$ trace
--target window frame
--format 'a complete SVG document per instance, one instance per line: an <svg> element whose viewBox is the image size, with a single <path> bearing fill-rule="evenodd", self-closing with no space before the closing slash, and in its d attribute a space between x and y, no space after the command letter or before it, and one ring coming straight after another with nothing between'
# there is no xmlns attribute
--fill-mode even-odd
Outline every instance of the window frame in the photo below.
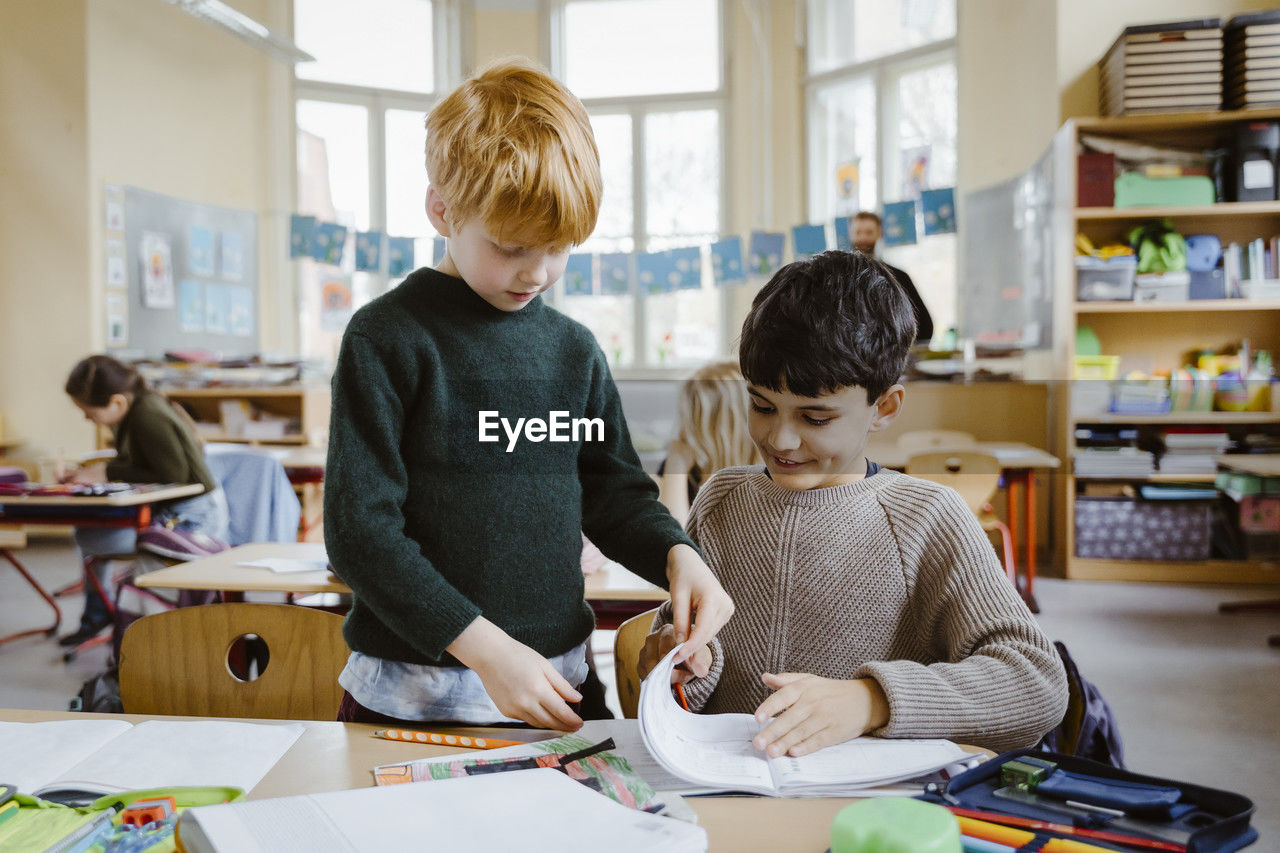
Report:
<svg viewBox="0 0 1280 853"><path fill-rule="evenodd" d="M649 241L645 185L645 117L650 114L710 109L719 113L719 237L730 234L726 218L732 207L732 189L730 185L728 140L732 111L729 82L729 24L725 0L714 0L716 5L718 45L720 58L718 88L709 91L585 98L581 99L589 115L627 114L631 119L632 254L648 251ZM613 373L618 378L664 378L688 373L693 366L662 367L650 362L647 351L647 327L646 294L637 285L631 295L633 336L635 343L635 360L630 366L614 368ZM541 0L543 60L557 79L564 80L565 67L564 7L574 0ZM717 349L722 356L727 355L731 336L729 332L731 306L729 288L712 286L717 289ZM552 304L559 308L564 302L563 283L558 283L550 292ZM698 244L706 262L705 244Z"/></svg>
<svg viewBox="0 0 1280 853"><path fill-rule="evenodd" d="M433 91L423 93L298 78L295 68L289 75L291 84L289 120L291 169L289 209L296 210L298 197L297 108L300 101L315 101L363 107L366 111L369 154L370 217L368 230L386 232L387 213L386 168L386 115L389 110L419 111L425 114L461 81L461 70L469 61L469 28L466 24L469 8L468 0L432 0ZM291 264L298 350L302 351L306 337L302 324L303 310L302 273L297 264ZM382 269L362 273L373 277L375 293L390 290L392 278ZM289 2L289 32L293 32L293 2ZM430 231L417 237L431 238ZM422 189L425 204L426 185Z"/></svg>

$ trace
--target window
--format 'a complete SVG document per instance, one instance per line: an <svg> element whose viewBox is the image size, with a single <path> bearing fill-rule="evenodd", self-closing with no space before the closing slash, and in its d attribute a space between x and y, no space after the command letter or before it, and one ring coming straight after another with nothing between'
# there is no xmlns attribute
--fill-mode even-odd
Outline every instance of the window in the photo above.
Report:
<svg viewBox="0 0 1280 853"><path fill-rule="evenodd" d="M922 190L955 187L957 116L955 50L955 0L810 0L808 7L808 76L807 80L809 216L813 222L825 222L863 210L879 210L887 203L917 199ZM884 259L910 273L940 332L956 323L956 234L922 235L915 244L884 248Z"/></svg>
<svg viewBox="0 0 1280 853"><path fill-rule="evenodd" d="M726 95L723 68L721 4L716 0L562 0L551 7L552 69L589 109L600 153L604 195L597 229L578 252L602 255L625 253L629 257L597 261L595 292L591 295L557 294L559 308L592 329L614 368L653 368L697 365L719 356L727 345L722 323L724 292L713 287L707 246L719 236L724 220L724 139ZM630 294L610 294L605 278L616 263L625 262L633 279L638 273L632 252L654 252L697 246L702 260L701 286L649 294L637 279Z"/></svg>
<svg viewBox="0 0 1280 853"><path fill-rule="evenodd" d="M354 231L372 231L414 239L417 266L431 262L432 229L425 215L425 117L446 81L455 78L459 58L447 52L445 34L455 29L451 4L445 0L368 0L358 5L336 0L294 0L294 35L296 44L316 57L316 62L296 65L296 212L349 228L344 264L339 268L304 259L296 261L301 352L305 357L332 363L350 312L397 283L382 271L355 270Z"/></svg>

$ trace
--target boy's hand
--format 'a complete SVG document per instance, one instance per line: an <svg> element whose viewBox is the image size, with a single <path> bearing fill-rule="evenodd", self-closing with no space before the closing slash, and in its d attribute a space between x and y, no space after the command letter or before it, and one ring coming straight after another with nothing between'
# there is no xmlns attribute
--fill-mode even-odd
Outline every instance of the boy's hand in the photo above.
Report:
<svg viewBox="0 0 1280 853"><path fill-rule="evenodd" d="M889 716L888 702L878 682L870 678L846 680L824 678L805 673L763 673L762 681L775 692L763 701L754 714L758 722L777 717L752 740L753 745L773 758L786 754L797 757L856 737L887 724Z"/></svg>
<svg viewBox="0 0 1280 853"><path fill-rule="evenodd" d="M684 543L672 547L668 553L667 568L676 643L687 643L677 657L677 664L688 660L701 651L733 614L734 604L719 582L694 549Z"/></svg>
<svg viewBox="0 0 1280 853"><path fill-rule="evenodd" d="M93 463L93 464L81 467L70 473L70 476L64 478L62 482L68 482L84 484L94 484L107 482L106 466L104 462Z"/></svg>
<svg viewBox="0 0 1280 853"><path fill-rule="evenodd" d="M534 650L512 638L492 623L482 617L476 619L446 650L477 673L490 697L501 713L540 728L575 731L582 726L582 719L568 707L568 702L580 702L582 697L548 661Z"/></svg>
<svg viewBox="0 0 1280 853"><path fill-rule="evenodd" d="M678 645L674 625L664 624L660 629L649 634L640 653L638 668L640 679L645 678L670 650ZM712 654L709 647L703 646L693 657L678 665L672 670L672 684L682 684L694 677L703 677L709 672L712 661Z"/></svg>

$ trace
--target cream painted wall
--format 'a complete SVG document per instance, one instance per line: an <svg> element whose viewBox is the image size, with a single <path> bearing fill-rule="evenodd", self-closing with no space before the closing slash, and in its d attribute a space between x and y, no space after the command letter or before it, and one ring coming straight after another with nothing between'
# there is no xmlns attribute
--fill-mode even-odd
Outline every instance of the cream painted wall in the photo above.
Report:
<svg viewBox="0 0 1280 853"><path fill-rule="evenodd" d="M1237 13L1275 8L1275 0L1123 0L1062 0L1057 7L1057 72L1061 102L1060 118L1098 115L1098 78L1096 64L1125 26L1159 22L1166 22L1216 16L1227 18Z"/></svg>
<svg viewBox="0 0 1280 853"><path fill-rule="evenodd" d="M91 432L60 390L69 369L91 346L90 302L91 298L86 46L88 13L85 0L48 0L40 3L7 3L4 26L0 28L0 101L4 106L4 125L0 137L0 410L5 420L5 433L28 440L15 456L30 458L87 444Z"/></svg>
<svg viewBox="0 0 1280 853"><path fill-rule="evenodd" d="M527 8L476 8L473 22L474 43L473 54L475 68L479 68L493 60L514 55L522 55L542 61L543 53L541 45L541 19L535 4L530 2Z"/></svg>

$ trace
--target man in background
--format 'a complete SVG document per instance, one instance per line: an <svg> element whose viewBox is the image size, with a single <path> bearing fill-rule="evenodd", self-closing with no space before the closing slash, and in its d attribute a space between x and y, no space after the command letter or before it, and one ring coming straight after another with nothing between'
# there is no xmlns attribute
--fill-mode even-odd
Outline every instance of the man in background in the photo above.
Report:
<svg viewBox="0 0 1280 853"><path fill-rule="evenodd" d="M882 235L882 220L876 213L869 211L860 211L850 221L850 241L857 250L870 257L877 257L876 247ZM881 262L889 269L908 297L917 320L917 334L916 343L927 345L933 336L933 321L912 280L904 271L886 263L880 258Z"/></svg>

